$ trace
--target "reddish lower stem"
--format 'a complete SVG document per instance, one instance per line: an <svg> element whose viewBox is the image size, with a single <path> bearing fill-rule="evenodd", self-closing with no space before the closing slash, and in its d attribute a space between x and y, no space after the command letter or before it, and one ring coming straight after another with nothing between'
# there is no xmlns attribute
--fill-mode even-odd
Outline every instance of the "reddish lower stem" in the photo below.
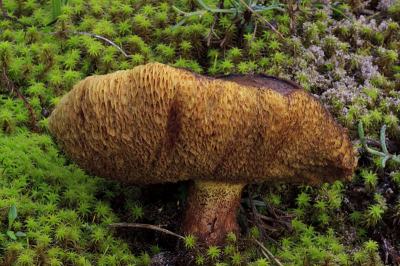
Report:
<svg viewBox="0 0 400 266"><path fill-rule="evenodd" d="M185 235L191 234L196 236L200 242L210 245L219 245L223 244L228 233L233 231L237 236L239 233L239 228L236 217L241 198L241 192L245 184L233 184L220 182L206 181L195 181L191 186L189 192L189 196L185 205L185 215L183 223L183 228Z"/></svg>

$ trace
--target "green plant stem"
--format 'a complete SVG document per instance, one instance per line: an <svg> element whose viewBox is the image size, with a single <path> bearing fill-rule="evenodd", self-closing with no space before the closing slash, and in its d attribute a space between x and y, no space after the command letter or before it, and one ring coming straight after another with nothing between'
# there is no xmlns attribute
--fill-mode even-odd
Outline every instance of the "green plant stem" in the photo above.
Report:
<svg viewBox="0 0 400 266"><path fill-rule="evenodd" d="M284 40L284 38L282 34L271 24L260 15L256 12L242 0L239 0L246 8L260 19L265 23L276 33Z"/></svg>
<svg viewBox="0 0 400 266"><path fill-rule="evenodd" d="M346 15L338 9L333 7L330 5L328 5L329 8L334 11L337 12L347 19L352 23L353 23L355 22ZM316 7L323 7L326 5L320 4L314 4L311 6Z"/></svg>
<svg viewBox="0 0 400 266"><path fill-rule="evenodd" d="M255 20L255 22L253 34L251 39L248 45L245 49L246 53L250 47L253 42L256 34L257 28L257 20Z"/></svg>
<svg viewBox="0 0 400 266"><path fill-rule="evenodd" d="M56 19L61 13L61 0L52 0L53 17L53 19Z"/></svg>
<svg viewBox="0 0 400 266"><path fill-rule="evenodd" d="M380 137L380 141L382 149L385 154L389 154L386 146L385 135L386 125L383 125L382 129L381 127Z"/></svg>
<svg viewBox="0 0 400 266"><path fill-rule="evenodd" d="M205 14L205 13L209 11L202 10L193 12L188 12L190 13L181 10L174 6L171 7L178 13L179 13L183 14L186 18L186 16L201 15Z"/></svg>
<svg viewBox="0 0 400 266"><path fill-rule="evenodd" d="M399 163L400 163L400 157L398 157L394 155L389 154L389 153L386 146L385 139L385 135L386 125L383 126L380 132L380 142L383 152L381 152L371 149L367 146L366 141L364 134L362 122L360 120L358 127L359 135L362 145L362 147L370 153L378 156L383 157L382 162L382 166L384 169L387 159L391 159Z"/></svg>
<svg viewBox="0 0 400 266"><path fill-rule="evenodd" d="M7 206L0 208L0 210L6 209L12 207L10 206Z"/></svg>
<svg viewBox="0 0 400 266"><path fill-rule="evenodd" d="M172 28L172 30L174 30L183 24L188 20L188 17L184 17L181 21Z"/></svg>

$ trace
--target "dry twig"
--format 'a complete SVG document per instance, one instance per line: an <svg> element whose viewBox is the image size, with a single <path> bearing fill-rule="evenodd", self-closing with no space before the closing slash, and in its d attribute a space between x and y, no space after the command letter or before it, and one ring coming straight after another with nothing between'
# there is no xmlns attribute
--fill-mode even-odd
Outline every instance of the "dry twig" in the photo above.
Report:
<svg viewBox="0 0 400 266"><path fill-rule="evenodd" d="M265 23L276 33L283 39L284 39L284 38L280 32L271 24L260 15L256 12L242 0L239 0L245 7L260 19Z"/></svg>
<svg viewBox="0 0 400 266"><path fill-rule="evenodd" d="M214 16L214 18L212 24L210 28L210 32L206 35L204 39L208 40L207 41L207 46L210 46L211 40L212 35L216 36L219 41L220 39L220 38L214 31L214 27L219 13L215 13ZM218 3L217 8L220 8L223 3L223 0L220 0L219 5Z"/></svg>
<svg viewBox="0 0 400 266"><path fill-rule="evenodd" d="M283 266L275 256L266 248L265 247L262 243L257 240L254 241L262 248L262 250L266 252L270 258L274 260L276 264L280 265L278 266Z"/></svg>
<svg viewBox="0 0 400 266"><path fill-rule="evenodd" d="M274 228L271 230L271 227L267 225L262 221L261 221L259 216L257 215L258 213L255 207L252 197L251 189L249 185L248 188L249 198L250 204L252 209L254 222L258 229L261 236L267 239L273 243L278 248L283 251L286 251L282 248L283 247L276 242L278 241L276 241L267 234L263 229L260 224L262 224L270 230L270 231L274 231L277 229L275 228Z"/></svg>
<svg viewBox="0 0 400 266"><path fill-rule="evenodd" d="M0 16L1 17L3 17L7 19L11 20L24 26L32 27L34 25L32 25L22 22L15 18L9 16L5 9L3 5L2 0L0 0L0 7L1 9L3 14L1 15Z"/></svg>
<svg viewBox="0 0 400 266"><path fill-rule="evenodd" d="M283 221L285 220L271 218L257 213L257 216L262 219L276 223L283 225L283 226L287 228L285 229L292 230L292 227L290 222L288 221Z"/></svg>
<svg viewBox="0 0 400 266"><path fill-rule="evenodd" d="M223 47L227 39L228 35L227 35L233 25L237 23L239 21L243 19L245 17L241 17L234 19L225 32L225 36L223 40L221 41L220 46Z"/></svg>
<svg viewBox="0 0 400 266"><path fill-rule="evenodd" d="M182 236L165 229L159 227L154 225L145 224L127 223L116 223L112 224L108 224L107 226L116 228L119 227L128 227L141 228L154 230L159 231L164 233L169 234L182 239L184 239L186 238Z"/></svg>
<svg viewBox="0 0 400 266"><path fill-rule="evenodd" d="M9 206L7 206L0 208L0 210L6 209L11 207L11 205Z"/></svg>
<svg viewBox="0 0 400 266"><path fill-rule="evenodd" d="M258 194L260 199L261 199L266 206L267 209L269 213L275 217L277 219L282 219L289 218L289 219L297 217L297 214L289 214L279 209L281 207L288 207L286 206L274 206L264 199L261 194ZM275 214L277 213L281 214L279 215Z"/></svg>
<svg viewBox="0 0 400 266"><path fill-rule="evenodd" d="M115 47L122 53L123 53L125 57L132 57L132 55L129 55L124 52L120 47L110 40L104 37L94 34L85 32L73 31L55 31L57 32L52 32L44 35L44 37L51 35L57 34L60 33L68 33L77 34L86 35L98 38L103 40L109 43Z"/></svg>
<svg viewBox="0 0 400 266"><path fill-rule="evenodd" d="M25 103L30 114L31 118L32 128L33 132L38 132L38 130L36 126L36 116L33 111L32 107L30 106L29 102L26 97L22 94L14 84L8 77L6 73L6 69L4 65L3 68L2 77L6 84L9 88L11 92L16 92L18 96L18 98L22 99Z"/></svg>
<svg viewBox="0 0 400 266"><path fill-rule="evenodd" d="M251 46L251 45L253 42L256 34L257 28L257 20L255 20L255 22L253 34L251 39L248 45L245 50L247 53L247 51Z"/></svg>

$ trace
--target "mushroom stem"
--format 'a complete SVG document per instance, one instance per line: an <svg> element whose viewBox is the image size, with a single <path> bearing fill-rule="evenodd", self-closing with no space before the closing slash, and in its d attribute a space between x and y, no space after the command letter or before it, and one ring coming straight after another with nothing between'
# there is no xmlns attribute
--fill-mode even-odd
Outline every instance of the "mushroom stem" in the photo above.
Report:
<svg viewBox="0 0 400 266"><path fill-rule="evenodd" d="M237 236L239 233L239 227L236 219L237 211L239 207L241 198L241 191L246 184L237 184L209 181L196 181L189 187L189 195L185 205L185 215L183 223L183 228L185 235L191 234L196 236L200 242L206 243L208 245L219 245L223 244L228 233L233 231Z"/></svg>

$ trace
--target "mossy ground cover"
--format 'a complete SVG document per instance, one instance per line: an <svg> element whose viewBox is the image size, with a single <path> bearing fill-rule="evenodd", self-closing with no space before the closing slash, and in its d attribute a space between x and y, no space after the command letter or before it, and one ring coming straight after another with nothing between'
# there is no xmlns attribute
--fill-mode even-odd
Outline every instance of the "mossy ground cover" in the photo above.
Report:
<svg viewBox="0 0 400 266"><path fill-rule="evenodd" d="M256 29L255 20L235 22L234 13L222 13L214 20L214 13L208 12L188 17L187 21L173 31L172 27L183 19L172 9L173 4L186 13L203 9L196 1L104 0L67 0L55 21L51 1L31 0L3 0L3 6L8 15L18 21L2 17L0 23L0 65L2 74L0 92L0 265L151 265L197 265L277 265L256 241L261 241L282 265L394 265L400 261L400 232L396 229L400 222L399 164L389 159L383 168L381 157L362 151L357 129L358 122L362 121L369 146L380 150L379 133L382 126L387 124L386 141L390 153L394 154L399 151L400 42L399 37L400 1L304 1L291 3L293 12L289 12L289 2L281 2L283 11L274 9L259 12L283 35L283 39L259 21ZM113 228L106 225L118 222L133 222L153 224L179 233L179 219L186 195L186 183L157 186L132 186L91 176L83 171L67 158L46 129L46 119L61 97L86 76L113 72L154 61L188 68L195 72L212 76L228 73L251 74L263 71L296 81L322 101L341 125L347 127L354 144L359 148L359 164L353 182L326 184L320 188L298 187L283 183L266 183L252 186L242 194L242 209L238 216L242 231L241 239L230 235L225 246L202 248L190 236L184 241L169 235L147 229ZM255 225L249 195L260 215L270 215L270 210L257 198L258 194L291 217L290 226L277 226L277 221L265 220L261 227L271 237L267 240ZM122 49L126 55L105 40L92 35L106 38ZM10 210L17 210L16 218L10 223ZM55 31L75 31L93 34L59 33ZM218 2L204 1L215 8ZM267 8L271 2L258 2ZM284 251L272 243L274 238ZM203 39L213 29L210 39ZM230 0L222 4L229 9Z"/></svg>

